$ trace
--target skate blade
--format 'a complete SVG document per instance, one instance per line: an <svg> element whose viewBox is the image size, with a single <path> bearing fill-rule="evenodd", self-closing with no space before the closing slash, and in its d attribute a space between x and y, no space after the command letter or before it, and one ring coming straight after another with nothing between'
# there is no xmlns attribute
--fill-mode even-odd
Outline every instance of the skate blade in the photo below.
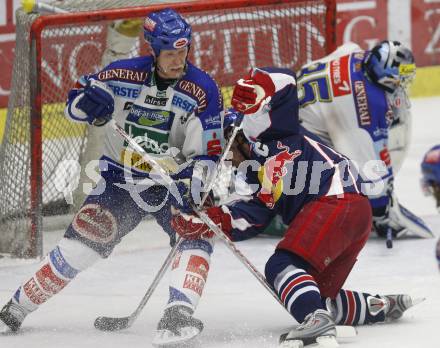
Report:
<svg viewBox="0 0 440 348"><path fill-rule="evenodd" d="M336 337L339 338L352 338L357 336L357 331L355 327L347 325L338 325L334 328L336 328Z"/></svg>
<svg viewBox="0 0 440 348"><path fill-rule="evenodd" d="M316 340L317 344L316 347L323 348L334 348L339 347L339 345L335 337L333 336L319 336L321 337L317 337Z"/></svg>
<svg viewBox="0 0 440 348"><path fill-rule="evenodd" d="M153 340L152 345L156 347L166 347L181 346L191 341L201 333L197 328L191 327L185 327L180 330L181 335L176 335L172 332L168 330L157 330L155 336Z"/></svg>
<svg viewBox="0 0 440 348"><path fill-rule="evenodd" d="M408 308L410 308L419 304L425 301L427 299L425 298L414 298L413 300L412 298L412 303L411 307Z"/></svg>
<svg viewBox="0 0 440 348"><path fill-rule="evenodd" d="M10 329L10 327L5 324L0 320L0 335L3 336L12 335L16 333Z"/></svg>
<svg viewBox="0 0 440 348"><path fill-rule="evenodd" d="M303 342L300 340L284 340L286 341L282 341L279 345L279 348L303 348L304 346Z"/></svg>
<svg viewBox="0 0 440 348"><path fill-rule="evenodd" d="M316 343L305 345L304 344L302 340L286 340L282 342L279 344L279 348L330 348L334 348L339 347L339 345L335 337L333 336L321 336L316 338Z"/></svg>

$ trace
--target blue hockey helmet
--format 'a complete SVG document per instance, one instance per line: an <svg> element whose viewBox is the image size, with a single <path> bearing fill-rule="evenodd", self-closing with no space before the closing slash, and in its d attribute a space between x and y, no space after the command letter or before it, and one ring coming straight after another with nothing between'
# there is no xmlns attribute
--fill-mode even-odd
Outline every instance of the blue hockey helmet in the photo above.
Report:
<svg viewBox="0 0 440 348"><path fill-rule="evenodd" d="M425 155L421 164L422 174L423 176L421 182L423 191L427 194L432 194L437 201L437 207L440 211L440 144L430 149Z"/></svg>
<svg viewBox="0 0 440 348"><path fill-rule="evenodd" d="M410 49L406 47L398 41L383 41L373 48L367 55L364 61L364 68L369 78L376 84L388 92L393 93L399 86L406 87L410 84L415 76L416 71L416 67L413 55Z"/></svg>
<svg viewBox="0 0 440 348"><path fill-rule="evenodd" d="M430 149L425 155L421 164L423 179L428 182L440 184L440 144Z"/></svg>
<svg viewBox="0 0 440 348"><path fill-rule="evenodd" d="M223 124L223 129L226 131L228 128L236 126L240 124L243 118L243 114L240 113L233 108L232 107L227 109L224 115Z"/></svg>
<svg viewBox="0 0 440 348"><path fill-rule="evenodd" d="M162 49L168 50L172 50L190 46L191 42L191 27L177 12L172 9L165 9L160 11L151 13L144 19L144 37L147 43L149 43L154 52L155 56L158 57Z"/></svg>

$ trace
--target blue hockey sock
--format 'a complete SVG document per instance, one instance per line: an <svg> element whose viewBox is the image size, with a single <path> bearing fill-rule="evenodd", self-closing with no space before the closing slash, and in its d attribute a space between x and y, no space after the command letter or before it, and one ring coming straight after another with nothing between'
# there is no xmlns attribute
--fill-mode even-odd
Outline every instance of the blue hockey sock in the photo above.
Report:
<svg viewBox="0 0 440 348"><path fill-rule="evenodd" d="M378 310L376 316L372 314L368 305L368 297L377 297L379 305L382 301L380 296L376 296L366 293L341 289L336 298L332 302L333 310L336 314L335 323L342 325L361 325L382 322L385 320L385 310Z"/></svg>
<svg viewBox="0 0 440 348"><path fill-rule="evenodd" d="M286 308L299 323L303 322L305 317L316 310L324 308L321 302L321 296L317 285L313 277L305 271L309 267L306 262L295 255L287 251L277 250L267 262L265 271L266 277L269 283L274 289Z"/></svg>

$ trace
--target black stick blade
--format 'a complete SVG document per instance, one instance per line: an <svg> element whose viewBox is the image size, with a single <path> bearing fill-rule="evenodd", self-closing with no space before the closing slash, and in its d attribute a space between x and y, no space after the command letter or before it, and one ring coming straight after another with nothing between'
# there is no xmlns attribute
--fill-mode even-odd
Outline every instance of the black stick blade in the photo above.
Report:
<svg viewBox="0 0 440 348"><path fill-rule="evenodd" d="M95 328L102 331L116 331L125 329L131 326L131 324L129 320L129 317L115 318L107 317L97 317L94 323Z"/></svg>

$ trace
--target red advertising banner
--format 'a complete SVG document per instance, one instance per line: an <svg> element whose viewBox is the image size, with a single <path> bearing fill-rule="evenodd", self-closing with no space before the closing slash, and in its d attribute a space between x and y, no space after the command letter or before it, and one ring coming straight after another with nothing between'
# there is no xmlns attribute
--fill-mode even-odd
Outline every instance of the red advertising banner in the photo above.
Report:
<svg viewBox="0 0 440 348"><path fill-rule="evenodd" d="M418 66L440 65L440 0L412 0L412 6L411 10L412 18L412 47L416 60Z"/></svg>
<svg viewBox="0 0 440 348"><path fill-rule="evenodd" d="M354 42L358 44L364 49L369 49L382 40L387 39L388 32L387 0L362 1L344 0L337 0L337 25L336 29L338 46L345 42Z"/></svg>
<svg viewBox="0 0 440 348"><path fill-rule="evenodd" d="M188 22L192 24L192 42L189 60L211 75L223 87L233 85L237 78L246 74L253 66L277 66L297 70L306 62L320 58L326 54L326 7L312 6L305 11L302 3L293 3L259 7L259 12L247 8L231 10L225 16L225 10L215 10L186 15ZM53 24L42 32L41 64L42 74L42 101L51 103L64 101L69 90L82 74L97 72L101 67L101 61L108 38L107 34L110 21L100 21L99 24L79 25L58 25ZM141 47L144 51L146 47L141 38ZM146 52L131 52L137 56Z"/></svg>

